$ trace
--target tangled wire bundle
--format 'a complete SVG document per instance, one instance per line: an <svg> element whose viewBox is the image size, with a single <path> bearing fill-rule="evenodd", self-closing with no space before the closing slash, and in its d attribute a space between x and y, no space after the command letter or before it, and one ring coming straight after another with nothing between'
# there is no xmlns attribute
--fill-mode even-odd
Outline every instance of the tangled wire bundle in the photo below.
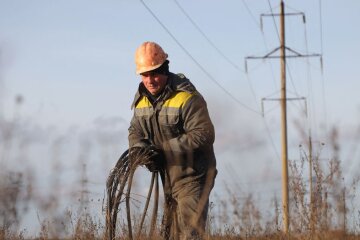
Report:
<svg viewBox="0 0 360 240"><path fill-rule="evenodd" d="M128 230L129 239L133 240L133 232L131 219L130 198L132 184L135 171L140 166L149 164L154 153L153 149L147 148L131 148L123 153L113 169L110 173L106 183L107 191L106 218L106 230L108 239L111 240L115 239L117 215L118 215L120 205L125 199ZM155 186L154 195L154 204L151 219L149 238L153 235L155 228L158 210L159 194L158 172L153 172L143 212L138 230L136 236L138 240L141 234L145 218L149 205L154 186Z"/></svg>

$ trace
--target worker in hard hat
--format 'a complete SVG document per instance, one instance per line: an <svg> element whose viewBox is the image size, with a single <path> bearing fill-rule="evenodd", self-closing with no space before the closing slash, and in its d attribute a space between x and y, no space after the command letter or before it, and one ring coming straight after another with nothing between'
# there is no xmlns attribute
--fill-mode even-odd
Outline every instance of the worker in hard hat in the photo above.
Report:
<svg viewBox="0 0 360 240"><path fill-rule="evenodd" d="M135 55L136 73L141 75L141 80L133 102L134 114L129 129L129 137L130 157L132 148L135 152L138 148L152 148L157 154L153 154L152 163L147 166L150 171L159 171L163 184L165 199L164 214L161 232L164 239L201 239L204 232L207 216L210 191L212 190L217 171L213 145L215 136L214 127L209 116L207 105L204 99L191 82L182 74L175 74L169 71L169 65L168 56L158 44L153 42L145 42L138 47Z"/></svg>

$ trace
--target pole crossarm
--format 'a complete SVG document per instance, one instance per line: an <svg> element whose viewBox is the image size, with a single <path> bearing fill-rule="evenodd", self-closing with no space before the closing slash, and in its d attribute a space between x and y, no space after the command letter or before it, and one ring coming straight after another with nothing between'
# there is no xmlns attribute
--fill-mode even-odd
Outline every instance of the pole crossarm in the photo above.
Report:
<svg viewBox="0 0 360 240"><path fill-rule="evenodd" d="M261 99L261 104L262 114L263 118L265 115L265 111L264 102L267 101L280 101L283 99L281 98L273 98L265 97ZM296 97L288 98L287 96L286 101L304 101L305 103L305 113L307 117L307 104L306 97Z"/></svg>
<svg viewBox="0 0 360 240"><path fill-rule="evenodd" d="M262 32L263 30L263 18L266 17L281 17L281 13L274 13L272 14L260 14L260 26ZM300 16L298 15L302 16L303 23L306 23L306 18L304 13L302 12L294 12L292 13L284 13L283 16Z"/></svg>
<svg viewBox="0 0 360 240"><path fill-rule="evenodd" d="M277 52L281 50L281 47L277 47L265 55L263 56L249 56L245 57L245 72L248 72L247 62L248 60L252 60L263 59L263 60L268 59L278 59L284 57L280 55L273 55ZM320 58L321 66L322 64L322 54L315 53L309 54L302 54L290 48L285 46L284 49L291 53L290 55L286 54L285 58L301 58L314 57L318 57Z"/></svg>
<svg viewBox="0 0 360 240"><path fill-rule="evenodd" d="M302 100L306 100L306 98L304 97L295 97L293 98L286 98L287 101ZM283 99L280 98L262 98L262 101L279 101Z"/></svg>
<svg viewBox="0 0 360 240"><path fill-rule="evenodd" d="M305 14L302 12L295 12L293 13L285 13L284 16L293 16L300 15L304 17L305 17ZM260 14L260 17L270 17L277 16L281 16L281 14L277 13L272 14L268 14L264 13L266 14Z"/></svg>
<svg viewBox="0 0 360 240"><path fill-rule="evenodd" d="M248 60L269 59L278 59L284 57L280 55L273 55L277 52L281 50L281 47L278 47L263 56L249 56L245 57L245 72L248 72L247 62ZM285 58L302 58L315 57L319 57L320 59L321 67L322 65L322 54L316 53L306 54L302 54L290 48L285 46L284 49L293 54L290 55L286 54Z"/></svg>

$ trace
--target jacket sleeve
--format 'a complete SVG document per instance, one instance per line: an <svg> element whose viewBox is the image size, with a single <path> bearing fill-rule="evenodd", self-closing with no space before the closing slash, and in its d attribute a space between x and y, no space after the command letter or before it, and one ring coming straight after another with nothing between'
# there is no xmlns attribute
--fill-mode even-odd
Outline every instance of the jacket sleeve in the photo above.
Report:
<svg viewBox="0 0 360 240"><path fill-rule="evenodd" d="M182 109L181 117L182 117L184 133L176 137L163 142L163 151L182 152L192 152L199 149L207 148L214 143L215 137L214 127L211 121L208 111L206 103L202 96L198 93L196 93L186 102Z"/></svg>

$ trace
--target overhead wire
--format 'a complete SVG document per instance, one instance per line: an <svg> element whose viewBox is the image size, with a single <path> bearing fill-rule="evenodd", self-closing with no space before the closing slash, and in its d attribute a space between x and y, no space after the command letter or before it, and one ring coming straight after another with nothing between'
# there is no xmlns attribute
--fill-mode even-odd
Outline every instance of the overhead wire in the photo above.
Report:
<svg viewBox="0 0 360 240"><path fill-rule="evenodd" d="M263 39L266 51L269 52L269 48L268 48L264 32L262 30L261 24L257 22L257 21L254 15L250 9L248 5L245 0L242 0L242 2L245 8L251 17L251 18L260 31L262 35L262 39ZM277 89L277 85L275 79L274 71L271 62L270 65L271 73L274 85ZM251 81L248 73L247 72L248 81Z"/></svg>
<svg viewBox="0 0 360 240"><path fill-rule="evenodd" d="M266 132L271 143L271 145L275 154L277 159L280 159L280 155L277 149L273 138L270 130L269 126L264 117L265 116L263 113L262 118L265 128ZM267 51L268 51L268 47L266 41L264 33L261 28L261 26L256 20L256 19L245 1L246 0L242 0L242 2L246 9L250 15L252 19L258 27L259 28L261 33L262 33L264 44ZM272 65L270 62L270 66L273 79L275 87L276 87L276 83L273 69ZM246 75L249 80L247 81L251 82L249 74L247 73ZM256 102L257 100L256 95L254 94L253 93ZM271 111L277 108L276 107L271 109L269 110Z"/></svg>
<svg viewBox="0 0 360 240"><path fill-rule="evenodd" d="M319 0L319 14L320 30L320 51L322 56L323 52L323 29L322 24L323 26L322 21L322 2L323 1Z"/></svg>
<svg viewBox="0 0 360 240"><path fill-rule="evenodd" d="M251 108L245 104L241 102L236 98L227 90L219 83L216 80L189 52L177 39L171 32L162 22L150 8L143 0L139 0L142 4L153 17L160 25L169 35L176 43L200 69L206 75L221 89L230 97L236 102L248 110L257 114L261 116L261 113ZM276 155L277 155L277 158L281 158L277 150L269 128L265 120L262 118L264 120L266 131L270 139Z"/></svg>
<svg viewBox="0 0 360 240"><path fill-rule="evenodd" d="M309 109L308 120L308 126L309 132L313 133L311 125L311 118L313 118L313 121L316 127L316 119L315 112L311 111L315 108L313 104L314 98L314 96L312 86L312 79L310 69L310 63L308 58L306 58L307 68L307 86L308 84L309 106L311 106L307 109ZM304 31L305 45L305 49L307 55L309 52L308 44L307 31L306 25L304 25Z"/></svg>
<svg viewBox="0 0 360 240"><path fill-rule="evenodd" d="M270 0L267 0L269 6L273 21L273 25L274 24L278 39L280 42L280 35L278 29L278 27L275 20L272 6L271 5Z"/></svg>
<svg viewBox="0 0 360 240"><path fill-rule="evenodd" d="M296 89L295 83L294 83L292 75L291 70L287 62L286 63L286 68L292 84L292 88L293 87L296 94L297 95L299 95ZM275 20L273 12L273 8L272 8L269 0L267 1L271 12L272 17L273 15L273 20L277 35L280 41L280 38L277 25ZM307 42L306 25L304 21L305 28L306 48L307 53L308 51ZM308 79L311 79L311 77L309 74L309 70L308 72ZM309 62L307 58L308 67L309 66ZM309 114L307 114L306 117L309 118ZM312 91L310 87L310 89L311 91L308 91L312 93ZM322 50L321 52L321 57L322 55ZM324 91L324 86L323 88L323 93ZM309 125L307 126L310 126L310 123L308 123ZM322 34L321 33L321 38L322 38ZM325 99L322 101L325 102ZM323 95L324 97L324 92ZM309 133L311 132L310 130ZM322 43L322 39L321 40ZM321 14L320 15L321 17Z"/></svg>
<svg viewBox="0 0 360 240"><path fill-rule="evenodd" d="M248 5L245 0L242 0L242 2L245 8L251 17L253 21L258 27L259 28L261 29L261 25L257 22L256 18L250 9Z"/></svg>
<svg viewBox="0 0 360 240"><path fill-rule="evenodd" d="M265 119L264 115L263 114L262 118L265 128L267 134L270 140L272 148L276 155L277 159L280 159L280 155L277 149L273 138L268 124ZM246 9L250 15L252 19L258 27L259 28L262 35L265 47L267 51L269 51L264 33L261 28L261 26L256 20L256 19L248 6L245 0L242 0L242 2ZM270 67L275 87L277 86L275 79L273 68L271 63L270 62ZM272 111L278 107L274 107L267 112ZM275 21L274 22L275 26L276 30L277 30L277 27ZM273 12L271 6L269 1L270 9L271 7L271 12ZM249 74L247 72L247 76L250 80ZM277 31L278 37L280 40L279 35L279 33ZM255 94L254 97L256 98Z"/></svg>
<svg viewBox="0 0 360 240"><path fill-rule="evenodd" d="M259 23L257 22L255 17L251 11L249 7L245 1L246 0L242 0L242 2L245 8L251 17L251 18L255 24L256 24L259 29L261 29L261 27ZM250 85L252 93L254 97L256 103L259 104L258 99L256 95L254 88L253 90L252 82L250 78L249 71L246 71L246 77L248 81L251 85ZM274 82L275 84L274 75L274 74L272 74ZM265 47L266 45L266 41L264 41ZM262 34L264 33L261 30ZM275 85L276 87L276 84Z"/></svg>
<svg viewBox="0 0 360 240"><path fill-rule="evenodd" d="M218 53L220 55L231 65L236 69L244 73L246 72L242 69L225 55L210 39L195 22L185 10L179 3L177 0L173 0L177 6L190 22L198 31L204 38Z"/></svg>
<svg viewBox="0 0 360 240"><path fill-rule="evenodd" d="M310 68L311 64L308 58L306 58L307 69L308 89L308 96L309 100L308 102L310 106L309 110L311 113L311 109L314 109L314 104L313 102L314 96L312 84L311 78L312 79ZM317 125L317 121L314 110L313 112L315 114L308 114L307 116L309 132L310 134L311 130L311 122L313 122L313 124ZM304 31L305 43L306 53L308 56L309 52L308 41L307 33L307 29L305 19L304 21ZM289 66L287 65L289 75L297 95L299 95L296 90L296 88L294 83L292 79L291 72ZM286 6L286 7L295 11L299 11L295 9L288 6ZM323 103L325 100L323 97ZM322 50L321 52L321 57L322 55ZM313 118L312 120L310 119ZM323 96L324 97L324 93Z"/></svg>
<svg viewBox="0 0 360 240"><path fill-rule="evenodd" d="M325 131L328 132L327 107L326 96L325 85L325 81L323 71L322 72L321 76L322 82L322 94L323 100L322 98L323 104L324 115L325 123ZM319 13L320 31L320 51L322 57L323 55L323 32L322 13L322 2L323 1L319 0Z"/></svg>
<svg viewBox="0 0 360 240"><path fill-rule="evenodd" d="M322 96L323 112L324 118L324 122L325 136L328 141L330 141L330 135L328 123L327 112L326 92L325 87L325 78L323 72L323 61L321 58L321 80ZM345 164L343 165L345 166L343 170L345 176L349 175L351 176L355 176L354 179L357 177L355 171L354 173L352 170L353 174L348 174L349 171L351 171L351 166L352 165L351 160L352 158L349 156L353 156L354 152L355 154L357 149L357 145L355 142L352 147L350 147L349 153L347 158L344 159ZM320 38L320 51L322 57L323 55L323 23L322 18L323 20L322 13L322 0L319 0L318 3L319 18L320 32L319 30ZM357 127L359 128L355 131L356 135L355 137L356 141L360 139L359 135L360 131L360 127Z"/></svg>
<svg viewBox="0 0 360 240"><path fill-rule="evenodd" d="M292 86L296 95L299 97L300 95L297 90L296 85L295 85L293 77L292 72L289 65L287 61L285 62L288 75L287 73L290 80ZM280 34L279 34L277 25L275 19L273 9L271 5L269 0L267 1L269 6L273 21L276 31L279 40L280 42ZM285 7L289 8L288 6ZM291 7L290 9L292 9Z"/></svg>
<svg viewBox="0 0 360 240"><path fill-rule="evenodd" d="M231 65L238 70L244 73L246 72L242 69L232 61L215 45L210 39L201 29L190 16L185 10L179 3L177 0L174 0L174 1L178 7L193 25L201 34L214 49ZM257 22L246 2L243 0L243 4L255 23L259 28L261 28L260 24ZM256 101L257 99L256 94L248 74L246 74L249 84L251 91ZM265 38L264 36L264 39L264 43L267 48Z"/></svg>
<svg viewBox="0 0 360 240"><path fill-rule="evenodd" d="M263 116L263 121L267 134L268 135L271 142L272 146L273 149L276 154L277 158L280 159L280 155L277 149L273 139L271 133L269 126L264 117ZM277 36L280 42L280 36L278 30L278 29L274 16L272 17L274 25L276 30ZM269 0L268 0L268 4L272 15L274 14L273 11L272 7ZM265 36L262 30L261 33L262 33L265 46L266 47L267 47L266 42ZM272 66L271 64L271 68L273 76L274 82L275 80L274 74L273 71ZM243 3L247 6L245 2L243 1ZM274 109L270 109L271 111ZM248 7L247 8L248 10Z"/></svg>
<svg viewBox="0 0 360 240"><path fill-rule="evenodd" d="M201 34L216 51L224 58L227 62L238 70L245 72L242 70L225 55L207 36L195 22L185 10L178 2L179 1L175 0L174 1L179 8L188 19L193 25ZM277 157L280 158L279 154L276 149L274 141L271 135L270 129L267 125L266 121L264 121L266 128L267 133L271 141L272 145L272 146ZM255 92L252 84L248 74L246 74L251 92L255 99L256 102L257 100L256 94ZM251 10L247 7L246 3L244 3L246 7L247 11L249 11L252 16Z"/></svg>
<svg viewBox="0 0 360 240"><path fill-rule="evenodd" d="M209 78L211 80L228 95L239 104L246 109L259 114L259 112L241 102L236 98L215 79L190 53L177 39L155 14L146 4L143 0L139 0L149 12L155 19L163 28L173 39L177 44L192 60ZM241 72L243 70L240 68L225 55L210 39L201 29L179 3L178 1L174 0L177 6L193 25L201 34L204 38L228 63ZM290 79L295 92L299 96L295 85L293 79L290 68L287 63L286 67L287 67ZM246 9L252 17L252 18L258 27L260 26L254 17L248 6L244 0L243 3ZM278 38L280 38L277 25L273 15L273 19L274 24ZM268 133L271 139L271 134L269 128L265 120L265 125ZM250 84L250 88L252 88L252 92L256 100L257 98L255 92L253 89L252 84ZM268 1L269 7L272 14L274 15L272 7L269 0ZM264 41L266 46L266 41L264 36ZM275 146L274 142L272 139L273 146ZM277 152L276 150L276 154L279 155Z"/></svg>
<svg viewBox="0 0 360 240"><path fill-rule="evenodd" d="M296 12L301 12L301 11L292 7L288 5L285 5L285 7L292 10Z"/></svg>
<svg viewBox="0 0 360 240"><path fill-rule="evenodd" d="M231 65L236 69L241 72L244 73L246 73L245 71L227 57L210 39L201 29L190 16L185 10L179 3L177 0L173 0L176 4L177 6L187 18L190 22L199 32L204 38L219 54L221 56ZM247 74L246 75L250 90L255 99L255 102L257 99L256 94L252 83L250 79Z"/></svg>
<svg viewBox="0 0 360 240"><path fill-rule="evenodd" d="M275 27L278 39L280 42L280 36L274 15L273 9L271 5L269 0L267 0L269 6L273 21L274 27ZM291 83L293 88L294 88L294 91L297 92L295 84L293 80L290 68L287 62L288 61L285 61L286 67L289 77Z"/></svg>
<svg viewBox="0 0 360 240"><path fill-rule="evenodd" d="M319 122L319 120L316 115L317 111L315 109L315 104L314 106L315 100L312 82L312 77L310 69L311 65L309 60L307 59L306 59L308 75L308 79L309 97L310 95L309 104L310 108L309 109L310 114L308 116L309 134L314 132L318 137L319 135L320 134L316 131L312 131L312 127L313 125L315 130L319 128L315 127L319 125L318 120ZM326 110L327 112L326 104L324 80L324 77L322 69L322 57L323 53L322 44L322 33L320 33L320 42L321 48L320 53L321 59L320 57L321 65L321 90L322 94L323 111L325 126L325 138L329 140L329 135L327 127L327 117ZM307 53L307 55L309 51L308 42L307 31L306 24L304 28L305 44ZM320 18L319 23L320 21L320 32L322 31L321 8L321 0L320 0L319 4ZM329 154L328 150L325 154ZM328 159L330 159L330 156L328 156Z"/></svg>
<svg viewBox="0 0 360 240"><path fill-rule="evenodd" d="M256 19L250 9L245 0L242 0L242 2L248 12L253 20L260 30L264 43L267 53L269 50L265 36L264 32L262 31L261 26L256 20ZM274 152L275 152L277 159L280 159L280 155L277 149L273 138L268 124L264 118L265 114L264 113L262 118L266 131L266 132L269 138ZM272 78L274 82L275 88L277 85L275 79L273 68L272 64L270 62L270 67L272 75ZM272 111L279 107L277 106L274 107L267 111L267 113ZM250 77L248 73L246 75L250 80ZM276 27L275 28L277 29L276 23L274 22ZM256 97L255 94L254 97ZM272 8L271 11L272 13ZM279 33L278 36L279 38Z"/></svg>
<svg viewBox="0 0 360 240"><path fill-rule="evenodd" d="M177 0L173 0L177 6L190 22L198 31L211 46L217 51L219 55L223 57L226 62L227 62L237 70L243 73L245 73L245 71L236 64L221 51L214 43L196 23L186 11L179 3ZM247 78L250 89L254 97L255 95L255 101L256 99L256 94L253 86L252 83L249 78Z"/></svg>
<svg viewBox="0 0 360 240"><path fill-rule="evenodd" d="M160 25L169 35L175 42L186 54L197 66L208 78L224 92L237 103L243 107L244 108L258 115L262 114L258 111L250 107L244 103L239 100L231 93L224 87L206 70L192 55L177 39L171 32L162 22L143 0L139 0L143 5L153 17Z"/></svg>

